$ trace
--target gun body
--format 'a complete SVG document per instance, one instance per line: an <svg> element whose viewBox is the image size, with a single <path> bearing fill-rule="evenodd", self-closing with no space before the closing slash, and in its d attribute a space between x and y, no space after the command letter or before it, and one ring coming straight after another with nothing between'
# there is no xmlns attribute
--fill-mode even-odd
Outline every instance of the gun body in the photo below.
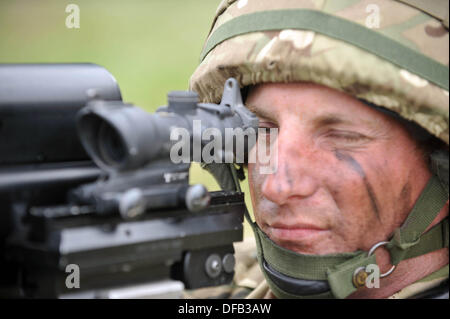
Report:
<svg viewBox="0 0 450 319"><path fill-rule="evenodd" d="M121 99L120 91L113 77L101 67L87 64L51 65L0 65L0 295L4 297L59 297L178 297L183 288L190 289L229 283L234 275L233 242L242 240L243 215L246 209L242 192L224 191L211 193L209 206L200 212L189 209L190 192L193 188L189 183L189 164L172 164L168 158L159 158L131 170L113 173L97 166L87 154L80 141L75 122L78 112L92 99L119 103ZM79 267L79 287L71 287L67 282L71 265ZM147 291L142 292L143 285L147 285Z"/></svg>

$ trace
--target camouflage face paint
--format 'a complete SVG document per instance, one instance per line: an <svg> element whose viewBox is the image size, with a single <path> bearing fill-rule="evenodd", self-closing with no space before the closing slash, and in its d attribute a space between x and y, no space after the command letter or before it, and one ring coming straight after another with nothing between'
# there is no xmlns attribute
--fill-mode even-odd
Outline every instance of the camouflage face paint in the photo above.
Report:
<svg viewBox="0 0 450 319"><path fill-rule="evenodd" d="M371 185L367 179L367 177L363 169L359 163L351 156L347 154L341 153L342 152L336 150L335 153L336 158L340 161L345 161L349 166L351 168L361 177L366 187L366 189L370 199L372 208L378 219L380 218L379 215L379 206L378 201Z"/></svg>

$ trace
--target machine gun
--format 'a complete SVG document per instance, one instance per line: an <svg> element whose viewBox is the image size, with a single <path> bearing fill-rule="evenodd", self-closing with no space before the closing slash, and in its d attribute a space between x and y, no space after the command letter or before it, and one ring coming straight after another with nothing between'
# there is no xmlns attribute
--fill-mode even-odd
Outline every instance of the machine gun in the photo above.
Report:
<svg viewBox="0 0 450 319"><path fill-rule="evenodd" d="M168 105L151 114L122 101L119 88L114 78L104 68L91 64L0 64L0 296L34 298L179 298L183 290L230 283L234 274L234 242L242 240L243 233L242 222L246 209L234 165L229 163L233 187L216 192L208 192L202 184L189 185L189 166L195 156L190 152L187 160L175 164L169 157L174 142L170 137L174 128L185 128L189 133L189 145L196 142L192 121L201 120L201 131L213 126L222 132L227 128L257 128L257 118L243 106L238 84L234 79L227 80L221 105L199 103L195 92L174 91L168 94ZM231 156L221 149L219 157ZM200 140L201 147L205 146L206 141Z"/></svg>

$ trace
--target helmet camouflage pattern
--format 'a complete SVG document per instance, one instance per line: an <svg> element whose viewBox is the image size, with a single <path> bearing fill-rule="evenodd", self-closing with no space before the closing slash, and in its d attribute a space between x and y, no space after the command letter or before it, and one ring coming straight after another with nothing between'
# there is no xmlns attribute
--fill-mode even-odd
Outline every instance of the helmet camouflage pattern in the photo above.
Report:
<svg viewBox="0 0 450 319"><path fill-rule="evenodd" d="M418 124L447 144L449 143L449 104L448 81L449 47L448 20L448 0L435 0L431 1L417 0L401 1L381 0L223 0L216 12L212 27L202 52L202 61L190 79L190 89L198 92L203 102L219 103L226 78L235 77L242 87L261 83L309 81L343 91L356 97L397 112L401 116ZM438 3L447 7L446 11L434 8L415 7L414 2L429 4ZM290 18L290 12L298 15Z"/></svg>

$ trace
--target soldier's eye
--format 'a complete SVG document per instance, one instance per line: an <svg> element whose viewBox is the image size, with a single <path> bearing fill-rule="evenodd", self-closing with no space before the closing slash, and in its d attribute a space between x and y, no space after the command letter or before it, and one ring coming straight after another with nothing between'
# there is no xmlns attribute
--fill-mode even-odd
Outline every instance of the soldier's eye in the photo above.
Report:
<svg viewBox="0 0 450 319"><path fill-rule="evenodd" d="M275 131L273 130L278 127L276 125L276 124L270 122L264 121L260 121L259 123L258 130L258 134L270 134ZM271 130L272 128L272 132Z"/></svg>
<svg viewBox="0 0 450 319"><path fill-rule="evenodd" d="M270 129L272 128L268 127L260 127L262 126L258 127L258 134L270 134Z"/></svg>

